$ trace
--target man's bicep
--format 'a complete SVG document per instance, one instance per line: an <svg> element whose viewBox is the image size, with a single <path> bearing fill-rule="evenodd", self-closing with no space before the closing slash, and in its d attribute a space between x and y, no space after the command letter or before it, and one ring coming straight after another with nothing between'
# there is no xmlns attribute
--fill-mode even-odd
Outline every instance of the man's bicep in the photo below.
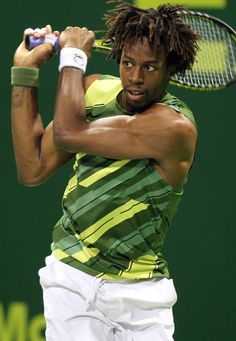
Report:
<svg viewBox="0 0 236 341"><path fill-rule="evenodd" d="M83 122L79 129L70 126L70 130L66 132L60 142L59 147L70 152L78 152L78 151L93 155L117 159L133 159L149 157L145 148L145 145L142 141L142 137L137 130L134 130L132 122L136 118L126 115L121 115L117 116L113 116L99 119L89 122Z"/></svg>

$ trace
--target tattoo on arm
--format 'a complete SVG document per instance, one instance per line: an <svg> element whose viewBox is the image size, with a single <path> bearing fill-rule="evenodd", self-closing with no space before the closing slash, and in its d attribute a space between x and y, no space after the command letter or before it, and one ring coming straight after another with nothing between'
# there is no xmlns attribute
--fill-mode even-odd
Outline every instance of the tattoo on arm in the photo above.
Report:
<svg viewBox="0 0 236 341"><path fill-rule="evenodd" d="M20 87L15 87L13 91L12 102L12 106L16 107L22 107L24 99L25 91L27 91L27 89L26 88L22 86L23 87L18 86ZM32 97L35 98L37 98L37 89L35 88L30 88L30 92Z"/></svg>

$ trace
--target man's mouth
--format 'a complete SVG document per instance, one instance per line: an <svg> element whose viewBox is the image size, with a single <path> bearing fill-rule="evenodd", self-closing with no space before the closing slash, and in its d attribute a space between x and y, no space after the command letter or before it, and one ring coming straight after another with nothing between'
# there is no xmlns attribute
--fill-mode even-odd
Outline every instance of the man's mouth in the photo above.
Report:
<svg viewBox="0 0 236 341"><path fill-rule="evenodd" d="M126 89L127 97L129 99L133 101L136 101L142 99L145 94L146 93L142 90L138 89L128 89L130 88Z"/></svg>
<svg viewBox="0 0 236 341"><path fill-rule="evenodd" d="M127 90L128 92L134 95L139 95L144 94L144 92L139 90Z"/></svg>

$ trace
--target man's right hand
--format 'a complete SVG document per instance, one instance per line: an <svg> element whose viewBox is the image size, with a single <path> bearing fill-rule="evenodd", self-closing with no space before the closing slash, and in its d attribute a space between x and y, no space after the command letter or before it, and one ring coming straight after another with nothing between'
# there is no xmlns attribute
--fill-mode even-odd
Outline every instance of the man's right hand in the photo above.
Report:
<svg viewBox="0 0 236 341"><path fill-rule="evenodd" d="M37 68L44 63L52 56L53 52L53 44L50 42L46 42L36 47L30 51L27 48L25 39L26 35L30 35L36 38L45 37L52 34L56 37L60 36L58 31L51 32L53 31L50 25L46 25L43 29L26 29L23 36L23 40L17 49L14 56L14 63L13 61L14 66L23 67L33 67Z"/></svg>
<svg viewBox="0 0 236 341"><path fill-rule="evenodd" d="M91 49L92 49L95 38L95 32L91 31L84 27L82 28L78 27L74 27L68 26L65 30L61 32L61 34L59 38L59 43L61 47L62 48L66 47L70 47L77 48L83 50L86 54L89 59L91 55Z"/></svg>

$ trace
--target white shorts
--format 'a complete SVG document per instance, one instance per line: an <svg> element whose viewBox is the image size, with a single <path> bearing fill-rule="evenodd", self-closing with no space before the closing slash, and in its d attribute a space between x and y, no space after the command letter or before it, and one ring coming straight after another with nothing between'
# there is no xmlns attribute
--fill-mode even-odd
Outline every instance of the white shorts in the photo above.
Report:
<svg viewBox="0 0 236 341"><path fill-rule="evenodd" d="M98 279L61 262L57 260L52 255L46 258L46 266L39 270L40 282L43 289L44 307L44 312L46 323L46 341L145 341L173 341L174 325L172 308L177 298L175 289L172 280L165 279L157 280L159 279L131 281L120 280L118 281Z"/></svg>

